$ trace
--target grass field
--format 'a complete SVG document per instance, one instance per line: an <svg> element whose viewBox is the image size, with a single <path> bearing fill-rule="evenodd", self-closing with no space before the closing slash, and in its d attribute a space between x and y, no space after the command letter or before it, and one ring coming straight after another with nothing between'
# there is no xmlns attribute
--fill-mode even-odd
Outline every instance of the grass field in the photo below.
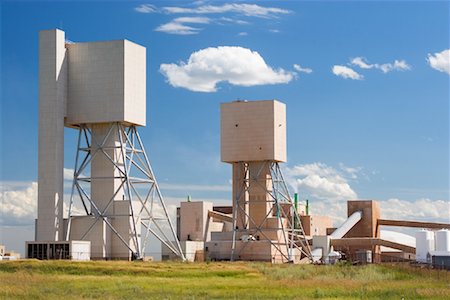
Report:
<svg viewBox="0 0 450 300"><path fill-rule="evenodd" d="M304 265L274 265L263 263L226 262L204 263L160 262L106 262L102 261L90 262L48 261L22 260L21 261L0 262L0 299L73 299L88 298L111 299L277 299L285 298L292 299L326 298L339 299L450 299L450 272L417 268L406 265L374 265L358 266L344 265L326 266Z"/></svg>

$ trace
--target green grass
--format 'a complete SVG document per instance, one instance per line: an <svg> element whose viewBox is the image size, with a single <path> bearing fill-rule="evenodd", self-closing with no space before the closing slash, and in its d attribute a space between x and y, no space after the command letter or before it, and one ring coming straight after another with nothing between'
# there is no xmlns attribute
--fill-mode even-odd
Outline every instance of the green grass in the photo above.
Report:
<svg viewBox="0 0 450 300"><path fill-rule="evenodd" d="M224 262L208 263L156 262L106 262L102 261L88 262L48 261L25 260L21 261L0 262L0 299L80 299L84 298L111 299L279 299L308 299L312 298L327 299L450 299L450 272L418 268L407 265L378 265L356 266L346 265L326 266L304 265L273 265L265 263Z"/></svg>

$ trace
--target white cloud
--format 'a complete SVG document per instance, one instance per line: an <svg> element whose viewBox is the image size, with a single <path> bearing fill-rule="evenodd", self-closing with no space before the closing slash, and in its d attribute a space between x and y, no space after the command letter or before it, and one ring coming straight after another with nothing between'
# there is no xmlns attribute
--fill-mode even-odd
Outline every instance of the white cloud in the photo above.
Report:
<svg viewBox="0 0 450 300"><path fill-rule="evenodd" d="M157 12L157 8L153 5L149 4L141 4L140 6L136 7L135 8L136 11L142 13L152 13Z"/></svg>
<svg viewBox="0 0 450 300"><path fill-rule="evenodd" d="M357 196L356 192L351 188L344 174L336 169L323 163L317 162L315 163L307 164L295 166L291 168L286 168L286 177L290 185L297 191L315 199L341 201L351 199L355 199ZM352 176L356 176L357 171L355 169Z"/></svg>
<svg viewBox="0 0 450 300"><path fill-rule="evenodd" d="M288 167L284 169L285 178L287 182L293 189L299 193L301 199L309 199L311 212L313 214L330 216L334 222L334 226L339 226L347 217L347 200L357 200L357 195L350 185L350 181L357 178L360 175L364 175L361 167L349 167L340 162L339 169L337 169L320 162L298 165L291 168ZM381 217L386 219L409 220L450 223L450 201L441 200L424 199L408 200L394 199L379 200L381 209Z"/></svg>
<svg viewBox="0 0 450 300"><path fill-rule="evenodd" d="M180 23L191 23L202 24L206 24L210 22L210 19L206 17L180 17L174 19L173 22Z"/></svg>
<svg viewBox="0 0 450 300"><path fill-rule="evenodd" d="M197 34L200 29L185 25L175 22L168 22L170 23L163 24L159 26L155 29L155 31L162 32L170 34L184 35L188 35Z"/></svg>
<svg viewBox="0 0 450 300"><path fill-rule="evenodd" d="M221 16L220 21L223 21L236 24L241 25L247 25L251 23L248 22L243 20L230 18L226 17L222 17Z"/></svg>
<svg viewBox="0 0 450 300"><path fill-rule="evenodd" d="M64 176L64 180L71 181L73 180L73 177L74 169L66 168L64 168L63 172Z"/></svg>
<svg viewBox="0 0 450 300"><path fill-rule="evenodd" d="M207 5L199 6L194 8L176 7L163 7L162 10L169 14L187 13L196 14L208 14L231 13L236 13L251 17L270 18L275 17L281 14L287 14L291 13L291 11L284 9L273 7L267 7L261 6L254 4L240 4L234 3L232 4L225 4L220 6L212 5Z"/></svg>
<svg viewBox="0 0 450 300"><path fill-rule="evenodd" d="M371 69L373 68L381 70L383 73L387 73L394 70L401 71L409 70L411 69L410 65L407 64L405 60L396 60L392 63L374 64L370 64L366 58L362 57L356 57L351 60L350 65L354 65L359 67L362 69Z"/></svg>
<svg viewBox="0 0 450 300"><path fill-rule="evenodd" d="M394 62L393 69L398 70L410 70L411 68L411 66L407 64L405 60L395 60Z"/></svg>
<svg viewBox="0 0 450 300"><path fill-rule="evenodd" d="M249 34L246 32L242 32L238 33L238 36L246 36Z"/></svg>
<svg viewBox="0 0 450 300"><path fill-rule="evenodd" d="M441 72L444 72L450 75L450 49L447 49L440 52L433 54L428 54L427 62L432 68Z"/></svg>
<svg viewBox="0 0 450 300"><path fill-rule="evenodd" d="M364 76L356 72L352 69L348 67L340 65L334 65L332 69L334 75L342 77L346 79L361 80L365 77Z"/></svg>
<svg viewBox="0 0 450 300"><path fill-rule="evenodd" d="M310 209L312 214L321 215L327 215L331 217L335 226L341 224L346 218L346 201L357 199L357 193L350 187L349 179L357 178L358 168L345 167L342 163L340 166L340 170L319 162L307 164L298 165L291 168L287 167L284 171L285 179L292 188L299 193L301 199L309 199L310 203Z"/></svg>
<svg viewBox="0 0 450 300"><path fill-rule="evenodd" d="M391 219L409 220L428 221L441 222L450 223L450 202L442 200L433 200L425 198L412 201L402 200L394 198L380 202L382 218Z"/></svg>
<svg viewBox="0 0 450 300"><path fill-rule="evenodd" d="M365 58L361 57L357 57L351 60L351 64L355 65L363 69L370 69L374 67L374 65L372 64L368 64Z"/></svg>
<svg viewBox="0 0 450 300"><path fill-rule="evenodd" d="M279 33L281 31L277 29L270 29L269 32L275 33Z"/></svg>
<svg viewBox="0 0 450 300"><path fill-rule="evenodd" d="M296 71L305 73L309 74L313 72L313 70L309 68L304 68L302 67L298 64L294 64L293 66Z"/></svg>
<svg viewBox="0 0 450 300"><path fill-rule="evenodd" d="M0 193L0 225L8 226L21 225L29 225L34 224L34 219L36 218L37 200L37 182L28 183L26 189L6 190L2 190Z"/></svg>
<svg viewBox="0 0 450 300"><path fill-rule="evenodd" d="M211 47L192 53L186 63L182 62L178 64L161 64L160 71L167 79L172 86L185 88L192 91L203 92L215 92L217 89L216 85L220 82L227 82L233 85L244 86L249 86L286 83L290 82L294 77L293 73L280 69L274 69L267 65L259 53L246 48L229 46L222 46L220 47Z"/></svg>
<svg viewBox="0 0 450 300"><path fill-rule="evenodd" d="M395 60L393 64L389 63L381 64L382 65L376 64L375 63L375 67L379 69L384 73L387 73L394 70L404 71L406 70L410 70L411 67L403 60Z"/></svg>
<svg viewBox="0 0 450 300"><path fill-rule="evenodd" d="M220 5L203 5L200 3L194 3L195 7L162 7L160 9L153 5L147 4L143 4L135 8L136 11L143 13L154 13L156 12L170 14L195 14L199 15L212 14L231 14L249 17L268 18L275 18L282 14L288 14L292 11L275 7L266 7L254 4L241 4L237 3ZM177 18L169 22L159 25L154 31L163 32L170 34L183 35L189 35L198 34L203 28L186 25L189 24L205 24L214 23L224 25L225 23L241 25L251 24L247 21L231 17L224 17L226 16L212 19L201 17L185 17ZM278 30L274 30L273 32L278 32Z"/></svg>
<svg viewBox="0 0 450 300"><path fill-rule="evenodd" d="M362 169L361 167L351 167L344 165L346 164L340 163L339 164L339 168L345 173L352 179L356 179L358 178L358 174L361 173Z"/></svg>
<svg viewBox="0 0 450 300"><path fill-rule="evenodd" d="M155 30L156 31L168 33L168 34L187 35L197 34L203 28L198 28L186 25L186 23L195 24L208 24L211 20L205 17L182 17L178 18L174 18L171 22L158 26Z"/></svg>

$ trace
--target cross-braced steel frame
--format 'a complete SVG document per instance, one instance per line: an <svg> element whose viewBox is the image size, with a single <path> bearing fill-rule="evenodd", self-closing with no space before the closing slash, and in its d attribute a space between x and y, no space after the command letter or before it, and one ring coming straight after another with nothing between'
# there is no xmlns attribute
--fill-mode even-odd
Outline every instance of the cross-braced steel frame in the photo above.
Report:
<svg viewBox="0 0 450 300"><path fill-rule="evenodd" d="M136 126L126 126L120 122L110 123L107 133L101 140L96 140L90 125L79 125L78 142L69 211L69 216L66 240L70 239L72 220L75 216L85 215L92 216L95 220L82 236L81 240L85 239L92 230L97 222L104 222L117 237L132 253L132 257L139 259L143 257L151 235L155 237L181 259L185 260L181 247L170 218L143 144L138 132ZM114 167L113 177L109 179L118 181L114 193L105 207L100 209L96 203L96 199L91 199L90 186L93 180L100 180L109 178L92 177L91 164L94 158L99 155L103 155ZM131 227L132 246L126 237L122 236L110 220L116 217L124 217L124 215L114 215L110 208L119 194L124 200L128 200L131 207L129 215ZM116 134L120 142L113 145L107 142L110 136ZM76 201L80 201L83 208L81 214L75 212ZM142 226L146 232L140 238L138 226ZM112 157L112 151L119 155Z"/></svg>
<svg viewBox="0 0 450 300"><path fill-rule="evenodd" d="M239 173L243 175L240 179L233 203L233 236L231 254L231 261L235 260L248 244L254 242L254 239L248 239L238 251L236 249L236 242L239 237L251 234L253 237L259 233L265 238L258 242L264 241L273 245L276 250L286 262L294 262L293 252L294 248L298 250L306 257L311 258L311 249L305 236L298 212L295 207L285 182L278 162L270 161L263 161L258 169L257 174L251 175L249 165L252 162L238 162L236 167L240 168ZM270 208L265 217L261 222L256 222L252 217L248 209L250 201L255 201L249 199L248 194L251 186L255 184L266 191L269 196L264 202L269 203ZM281 224L281 227L269 228L273 231L281 231L282 235L282 240L272 240L265 232L265 224L268 218L274 216L282 219L276 224ZM272 182L271 189L268 189L266 183L259 180L260 174L268 165L270 169L270 179ZM242 225L240 229L237 225L238 219ZM286 221L284 224L283 219Z"/></svg>

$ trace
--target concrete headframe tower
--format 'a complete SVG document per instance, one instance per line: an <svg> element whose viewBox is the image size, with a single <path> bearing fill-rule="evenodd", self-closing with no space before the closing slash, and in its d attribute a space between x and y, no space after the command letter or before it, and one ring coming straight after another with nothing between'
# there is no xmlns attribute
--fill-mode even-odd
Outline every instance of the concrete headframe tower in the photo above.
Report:
<svg viewBox="0 0 450 300"><path fill-rule="evenodd" d="M36 233L36 241L86 240L91 242L91 257L102 259L130 259L142 257L150 235L154 235L179 256L183 257L180 246L139 134L137 128L146 125L146 48L127 40L80 43L66 43L64 31L59 30L46 30L39 33L39 78L40 82L39 97L39 168L38 215ZM64 126L78 130L79 134L68 220L63 220Z"/></svg>
<svg viewBox="0 0 450 300"><path fill-rule="evenodd" d="M233 192L233 234L231 260L238 259L252 260L265 259L257 255L263 255L279 262L291 262L299 259L302 253L309 257L309 248L304 239L304 235L298 213L295 208L280 170L279 163L286 161L286 105L274 99L265 101L238 101L221 104L221 161L232 164Z"/></svg>

